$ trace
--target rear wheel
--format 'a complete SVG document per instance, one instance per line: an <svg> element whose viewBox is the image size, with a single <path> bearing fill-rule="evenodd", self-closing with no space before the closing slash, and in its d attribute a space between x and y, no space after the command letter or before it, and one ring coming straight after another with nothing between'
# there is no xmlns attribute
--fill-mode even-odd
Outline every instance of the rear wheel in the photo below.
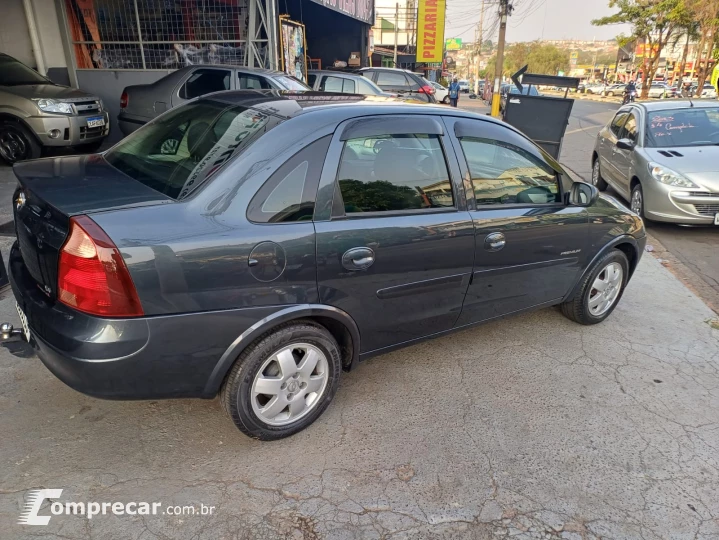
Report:
<svg viewBox="0 0 719 540"><path fill-rule="evenodd" d="M450 103L450 99L448 95L441 101L445 104L449 104Z"/></svg>
<svg viewBox="0 0 719 540"><path fill-rule="evenodd" d="M626 255L617 248L602 256L592 267L582 282L581 287L575 298L560 305L561 311L567 318L583 325L594 325L602 322L612 313L621 298L629 276L629 265Z"/></svg>
<svg viewBox="0 0 719 540"><path fill-rule="evenodd" d="M22 160L33 159L40 157L42 148L30 131L18 122L8 121L2 121L0 124L0 155L7 163L11 165Z"/></svg>
<svg viewBox="0 0 719 540"><path fill-rule="evenodd" d="M276 440L295 434L312 424L324 411L332 400L339 384L341 369L340 351L337 342L325 328L310 322L287 323L259 338L242 353L231 370L221 390L221 401L225 410L240 430L248 436L262 440Z"/></svg>
<svg viewBox="0 0 719 540"><path fill-rule="evenodd" d="M593 166L592 175L592 183L598 190L602 191L606 190L608 186L606 182L603 178L601 174L601 169L599 157L597 157L594 162Z"/></svg>

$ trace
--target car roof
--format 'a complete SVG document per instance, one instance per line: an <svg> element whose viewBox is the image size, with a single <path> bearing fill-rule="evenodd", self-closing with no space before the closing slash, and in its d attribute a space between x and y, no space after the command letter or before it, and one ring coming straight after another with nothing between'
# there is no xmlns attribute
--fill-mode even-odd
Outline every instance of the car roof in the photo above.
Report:
<svg viewBox="0 0 719 540"><path fill-rule="evenodd" d="M286 73L274 70L263 68L258 68L227 64L194 64L194 65L183 67L176 71L181 72L187 72L197 68L211 68L234 69L244 72L261 74L266 75L287 75Z"/></svg>
<svg viewBox="0 0 719 540"><path fill-rule="evenodd" d="M300 92L269 90L228 90L205 95L197 100L210 99L231 105L243 105L249 107L271 103L275 103L276 114L290 118L314 112L327 110L344 111L346 118L356 117L358 112L367 116L378 114L428 114L447 115L450 111L446 106L426 103L410 103L399 99L372 95L371 96L354 94L319 92L312 91ZM514 128L494 118L458 109L451 109L452 116L458 116L483 120L504 126L515 131ZM292 101L296 102L296 107L286 106Z"/></svg>
<svg viewBox="0 0 719 540"><path fill-rule="evenodd" d="M363 75L353 71L352 72L336 70L332 70L326 69L328 70L308 70L308 74L314 74L318 75L323 74L339 76L343 76L355 78L359 78L366 79Z"/></svg>
<svg viewBox="0 0 719 540"><path fill-rule="evenodd" d="M365 67L367 68L362 68L358 71L361 71L359 72L372 70L381 71L393 71L407 73L415 75L419 75L407 69L396 68L382 67Z"/></svg>
<svg viewBox="0 0 719 540"><path fill-rule="evenodd" d="M674 100L672 101L652 101L640 103L635 103L634 106L649 112L680 109L701 108L714 108L719 107L719 103L715 101L689 100Z"/></svg>

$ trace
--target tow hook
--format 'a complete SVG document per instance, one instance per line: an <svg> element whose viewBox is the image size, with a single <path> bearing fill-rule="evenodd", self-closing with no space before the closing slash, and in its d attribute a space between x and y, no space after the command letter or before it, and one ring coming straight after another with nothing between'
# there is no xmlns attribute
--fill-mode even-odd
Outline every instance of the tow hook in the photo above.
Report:
<svg viewBox="0 0 719 540"><path fill-rule="evenodd" d="M19 340L24 341L25 337L24 333L22 329L14 329L13 324L5 322L5 323L0 324L0 342L8 342L15 341Z"/></svg>

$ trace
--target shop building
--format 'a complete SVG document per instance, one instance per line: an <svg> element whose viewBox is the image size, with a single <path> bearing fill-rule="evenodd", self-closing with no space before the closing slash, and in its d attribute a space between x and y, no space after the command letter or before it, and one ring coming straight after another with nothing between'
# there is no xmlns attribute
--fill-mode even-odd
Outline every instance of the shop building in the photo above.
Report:
<svg viewBox="0 0 719 540"><path fill-rule="evenodd" d="M307 67L324 68L340 61L359 67L369 64L368 35L374 20L374 0L3 0L3 15L0 19L0 51L15 57L57 82L81 88L102 98L113 120L118 116L121 91L128 85L152 83L173 70L192 64L227 64L280 69L299 74ZM304 65L305 51L311 65Z"/></svg>

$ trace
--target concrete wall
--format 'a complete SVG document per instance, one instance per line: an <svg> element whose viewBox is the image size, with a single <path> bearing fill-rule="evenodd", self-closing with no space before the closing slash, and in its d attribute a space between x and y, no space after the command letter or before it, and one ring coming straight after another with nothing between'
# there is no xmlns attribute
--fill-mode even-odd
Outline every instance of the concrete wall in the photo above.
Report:
<svg viewBox="0 0 719 540"><path fill-rule="evenodd" d="M128 86L140 84L149 84L167 75L171 71L115 71L93 70L77 70L78 87L101 98L106 108L110 113L111 130L107 141L114 143L122 138L122 134L117 126L117 117L120 111L119 102L123 89Z"/></svg>
<svg viewBox="0 0 719 540"><path fill-rule="evenodd" d="M22 0L0 0L0 52L7 54L16 58L29 66L36 67L24 9Z"/></svg>
<svg viewBox="0 0 719 540"><path fill-rule="evenodd" d="M47 69L54 68L67 68L67 62L62 44L60 25L60 13L57 12L54 0L32 0L34 11L35 19L44 60ZM8 0L0 0L1 3Z"/></svg>

